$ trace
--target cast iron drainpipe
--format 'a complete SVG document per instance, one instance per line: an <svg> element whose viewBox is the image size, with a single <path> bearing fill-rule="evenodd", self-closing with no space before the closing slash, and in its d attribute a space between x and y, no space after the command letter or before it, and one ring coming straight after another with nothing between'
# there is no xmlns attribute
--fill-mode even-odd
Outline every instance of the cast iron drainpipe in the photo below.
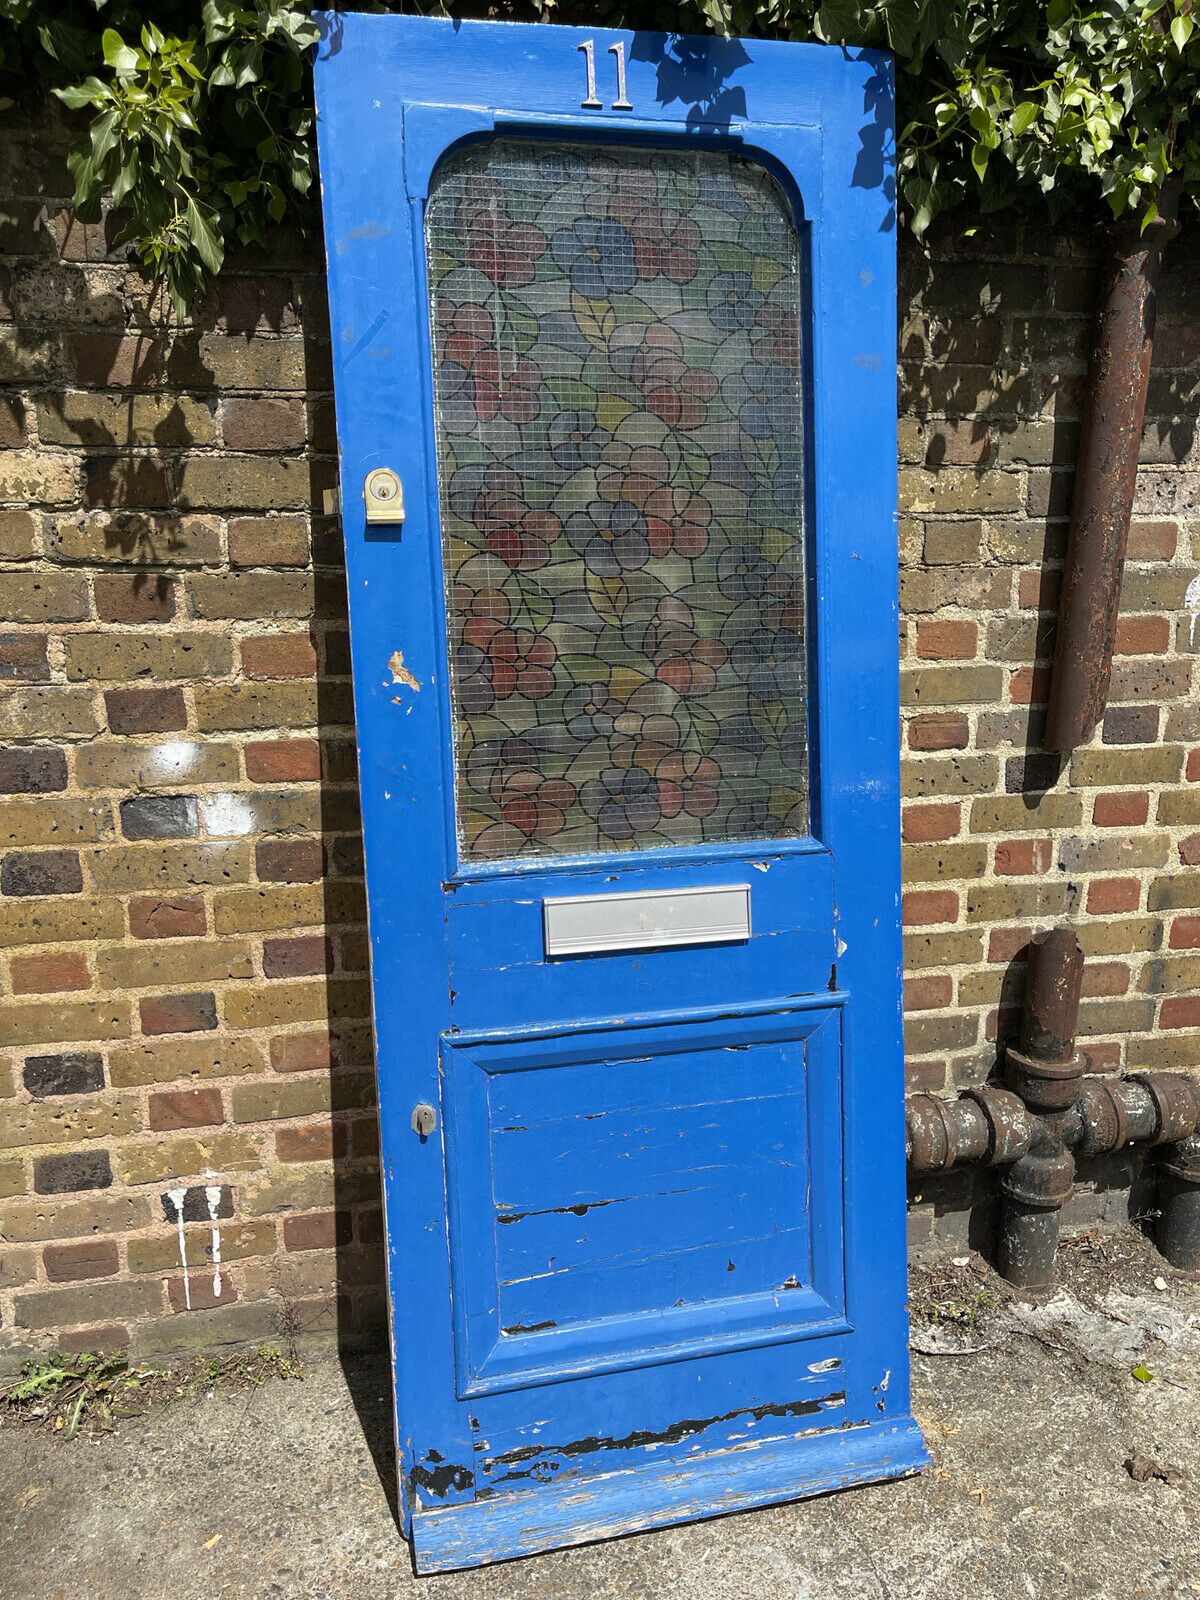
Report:
<svg viewBox="0 0 1200 1600"><path fill-rule="evenodd" d="M1165 1147L1158 1168L1158 1246L1174 1267L1200 1271L1200 1084L1184 1073L1150 1072L1114 1079L1084 1076L1088 1059L1074 1047L1084 961L1074 930L1064 927L1031 938L1024 1017L1018 1046L1005 1050L1005 1087L989 1086L965 1092L952 1102L923 1093L907 1101L908 1158L913 1171L945 1170L968 1161L1002 1167L998 1264L1002 1275L1016 1286L1037 1292L1052 1286L1061 1208L1074 1190L1075 1151L1093 1155L1141 1142Z"/></svg>
<svg viewBox="0 0 1200 1600"><path fill-rule="evenodd" d="M1085 396L1049 696L1045 749L1063 752L1087 742L1103 715L1109 688L1119 600L1121 564L1124 558L1134 494L1150 372L1162 251L1176 231L1177 191L1169 188L1159 194L1159 215L1141 232L1136 217L1116 225L1112 240L1103 299Z"/></svg>

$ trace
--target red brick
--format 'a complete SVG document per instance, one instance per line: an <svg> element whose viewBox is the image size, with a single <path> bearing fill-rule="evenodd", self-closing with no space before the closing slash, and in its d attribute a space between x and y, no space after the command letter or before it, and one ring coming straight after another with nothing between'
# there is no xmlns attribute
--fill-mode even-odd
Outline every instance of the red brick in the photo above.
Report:
<svg viewBox="0 0 1200 1600"><path fill-rule="evenodd" d="M903 895L903 922L906 927L922 926L937 923L954 923L959 916L959 898L956 892L945 890L929 891L911 891Z"/></svg>
<svg viewBox="0 0 1200 1600"><path fill-rule="evenodd" d="M295 633L246 637L241 644L242 667L245 676L252 679L282 679L315 676L317 671L316 647L309 633Z"/></svg>
<svg viewBox="0 0 1200 1600"><path fill-rule="evenodd" d="M144 999L139 1002L143 1033L151 1035L213 1030L217 1025L215 996L210 992L197 993Z"/></svg>
<svg viewBox="0 0 1200 1600"><path fill-rule="evenodd" d="M1200 916L1176 916L1170 932L1169 945L1171 949L1193 949L1200 948Z"/></svg>
<svg viewBox="0 0 1200 1600"><path fill-rule="evenodd" d="M352 1236L351 1217L346 1211L329 1211L284 1217L283 1222L284 1243L287 1250L294 1251L332 1248L348 1244Z"/></svg>
<svg viewBox="0 0 1200 1600"><path fill-rule="evenodd" d="M256 846L256 862L258 875L261 880L293 883L317 881L324 874L324 849L322 840L315 838L261 840Z"/></svg>
<svg viewBox="0 0 1200 1600"><path fill-rule="evenodd" d="M192 1267L189 1272L186 1290L183 1274L177 1274L168 1279L168 1296L171 1309L174 1313L208 1310L234 1303L239 1299L226 1267L220 1270L221 1292L219 1298L215 1293L216 1269L207 1263L201 1267Z"/></svg>
<svg viewBox="0 0 1200 1600"><path fill-rule="evenodd" d="M1081 992L1086 998L1121 996L1129 990L1130 970L1127 964L1120 962L1104 962L1088 961L1084 966Z"/></svg>
<svg viewBox="0 0 1200 1600"><path fill-rule="evenodd" d="M969 724L965 715L958 712L939 712L913 717L908 724L908 744L912 751L931 751L966 748L969 740Z"/></svg>
<svg viewBox="0 0 1200 1600"><path fill-rule="evenodd" d="M1053 857L1053 842L1048 839L1026 839L1002 841L997 844L995 856L995 872L1000 875L1042 874L1049 870Z"/></svg>
<svg viewBox="0 0 1200 1600"><path fill-rule="evenodd" d="M321 1122L303 1126L280 1128L276 1134L276 1156L280 1162L304 1162L318 1160L338 1159L346 1154L346 1129L344 1123Z"/></svg>
<svg viewBox="0 0 1200 1600"><path fill-rule="evenodd" d="M1061 588L1061 571L1040 568L1020 572L1018 586L1019 604L1021 608L1051 611L1056 609Z"/></svg>
<svg viewBox="0 0 1200 1600"><path fill-rule="evenodd" d="M127 1349L130 1342L129 1328L121 1324L109 1323L81 1329L60 1332L55 1334L55 1343L58 1349L67 1354L77 1354L100 1351L105 1352Z"/></svg>
<svg viewBox="0 0 1200 1600"><path fill-rule="evenodd" d="M253 782L268 783L318 780L321 775L320 745L316 740L300 738L258 741L245 745L245 763L247 779Z"/></svg>
<svg viewBox="0 0 1200 1600"><path fill-rule="evenodd" d="M328 937L313 934L282 938L268 938L263 941L263 970L267 979L300 977L327 973L333 969L332 941Z"/></svg>
<svg viewBox="0 0 1200 1600"><path fill-rule="evenodd" d="M1162 614L1118 618L1114 653L1120 655L1145 655L1166 653L1170 645L1171 619Z"/></svg>
<svg viewBox="0 0 1200 1600"><path fill-rule="evenodd" d="M98 574L95 579L96 608L100 621L122 623L149 623L170 621L175 613L175 586L173 580L160 574L146 572L130 574Z"/></svg>
<svg viewBox="0 0 1200 1600"><path fill-rule="evenodd" d="M203 936L206 932L206 907L201 895L171 897L147 896L131 900L129 910L130 932L134 939L154 939Z"/></svg>
<svg viewBox="0 0 1200 1600"><path fill-rule="evenodd" d="M1088 1040L1086 1047L1086 1054L1090 1062L1090 1071L1094 1073L1120 1073L1122 1066L1122 1044L1117 1041L1096 1041Z"/></svg>
<svg viewBox="0 0 1200 1600"><path fill-rule="evenodd" d="M1200 749L1189 751L1186 767L1186 777L1188 781L1195 782L1200 781Z"/></svg>
<svg viewBox="0 0 1200 1600"><path fill-rule="evenodd" d="M1025 666L1013 673L1010 680L1010 697L1013 704L1028 705L1045 703L1048 695L1050 675L1050 670L1046 667L1031 667Z"/></svg>
<svg viewBox="0 0 1200 1600"><path fill-rule="evenodd" d="M61 952L46 954L14 955L11 960L12 990L14 994L49 993L85 990L92 981L85 952Z"/></svg>
<svg viewBox="0 0 1200 1600"><path fill-rule="evenodd" d="M220 1089L213 1087L195 1089L169 1090L152 1093L149 1098L149 1126L152 1132L160 1132L191 1128L218 1126L224 1122L224 1111Z"/></svg>
<svg viewBox="0 0 1200 1600"><path fill-rule="evenodd" d="M1200 1027L1200 995L1172 996L1164 1000L1160 1015L1160 1029L1176 1029Z"/></svg>
<svg viewBox="0 0 1200 1600"><path fill-rule="evenodd" d="M908 805L903 809L902 834L906 842L934 842L949 839L958 834L961 824L961 806L957 803L939 803L924 805Z"/></svg>
<svg viewBox="0 0 1200 1600"><path fill-rule="evenodd" d="M904 985L904 1009L910 1011L938 1008L950 1005L953 994L953 979L947 974L931 974L906 978Z"/></svg>
<svg viewBox="0 0 1200 1600"><path fill-rule="evenodd" d="M109 727L113 733L122 735L160 732L179 731L187 728L187 710L182 689L178 687L165 688L121 689L106 691L104 697Z"/></svg>
<svg viewBox="0 0 1200 1600"><path fill-rule="evenodd" d="M987 957L988 964L1007 964L1014 960L1025 948L1028 943L1030 930L1024 926L1014 928L996 928L990 933Z"/></svg>
<svg viewBox="0 0 1200 1600"><path fill-rule="evenodd" d="M1104 915L1136 911L1140 903L1141 887L1138 880L1130 878L1093 879L1088 888L1087 911L1093 915Z"/></svg>
<svg viewBox="0 0 1200 1600"><path fill-rule="evenodd" d="M45 1245L43 1257L47 1278L52 1282L68 1282L112 1276L119 1271L118 1247L115 1240L97 1238L71 1243Z"/></svg>
<svg viewBox="0 0 1200 1600"><path fill-rule="evenodd" d="M1127 559L1134 561L1169 561L1174 556L1177 544L1177 531L1175 523L1165 522L1135 522L1130 525L1127 546Z"/></svg>
<svg viewBox="0 0 1200 1600"><path fill-rule="evenodd" d="M977 649L978 627L974 621L968 620L921 618L917 628L917 655L927 659L956 660L974 658Z"/></svg>
<svg viewBox="0 0 1200 1600"><path fill-rule="evenodd" d="M324 1033L277 1036L270 1041L270 1058L272 1069L281 1072L329 1070L333 1064L333 1047L329 1035Z"/></svg>
<svg viewBox="0 0 1200 1600"><path fill-rule="evenodd" d="M305 444L306 424L303 397L296 396L283 398L230 398L225 402L223 414L223 437L226 448L235 451L286 451L300 448Z"/></svg>
<svg viewBox="0 0 1200 1600"><path fill-rule="evenodd" d="M1192 866L1200 865L1200 833L1196 833L1189 836L1180 842L1178 849L1180 860L1183 865Z"/></svg>
<svg viewBox="0 0 1200 1600"><path fill-rule="evenodd" d="M1149 813L1149 796L1144 792L1132 791L1097 795L1094 803L1093 820L1098 827L1140 827L1146 823Z"/></svg>

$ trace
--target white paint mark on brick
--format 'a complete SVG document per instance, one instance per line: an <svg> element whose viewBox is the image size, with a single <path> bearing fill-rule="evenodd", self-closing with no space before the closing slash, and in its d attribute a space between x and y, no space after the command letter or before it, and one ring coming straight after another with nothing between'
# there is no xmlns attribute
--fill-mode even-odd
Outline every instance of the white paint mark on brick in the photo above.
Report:
<svg viewBox="0 0 1200 1600"><path fill-rule="evenodd" d="M205 1191L209 1214L212 1225L212 1257L214 1264L213 1292L214 1298L220 1299L222 1292L220 1231L217 1221L222 1191L220 1185L207 1185Z"/></svg>
<svg viewBox="0 0 1200 1600"><path fill-rule="evenodd" d="M186 1256L186 1246L184 1228L184 1208L187 1191L185 1186L179 1186L166 1191L166 1196L174 1205L176 1214L180 1257L183 1274L185 1303L187 1310L191 1309L189 1277Z"/></svg>
<svg viewBox="0 0 1200 1600"><path fill-rule="evenodd" d="M247 796L235 793L219 793L202 800L205 827L209 836L236 837L245 836L255 831L257 824L257 812L252 800Z"/></svg>
<svg viewBox="0 0 1200 1600"><path fill-rule="evenodd" d="M1196 643L1197 624L1200 619L1200 575L1189 582L1185 595L1185 606L1190 616L1190 622L1189 645L1194 648Z"/></svg>

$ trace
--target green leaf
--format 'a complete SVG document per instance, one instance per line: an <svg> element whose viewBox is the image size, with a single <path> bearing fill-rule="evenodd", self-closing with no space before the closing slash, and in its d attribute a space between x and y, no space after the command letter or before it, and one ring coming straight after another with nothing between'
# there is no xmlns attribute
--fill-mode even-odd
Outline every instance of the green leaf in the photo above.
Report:
<svg viewBox="0 0 1200 1600"><path fill-rule="evenodd" d="M104 30L102 37L102 50L106 64L119 74L133 73L137 70L139 59L138 52L125 44L115 29L109 28Z"/></svg>
<svg viewBox="0 0 1200 1600"><path fill-rule="evenodd" d="M1191 15L1175 15L1171 23L1170 30L1171 37L1179 51L1182 53L1192 33L1194 24Z"/></svg>
<svg viewBox="0 0 1200 1600"><path fill-rule="evenodd" d="M215 276L220 270L223 259L223 247L218 230L219 224L216 214L206 207L202 208L193 198L189 197L186 206L186 215L190 237L201 260L208 271Z"/></svg>
<svg viewBox="0 0 1200 1600"><path fill-rule="evenodd" d="M1013 133L1018 136L1022 135L1037 121L1040 108L1035 102L1026 101L1018 105L1012 116L1012 125Z"/></svg>
<svg viewBox="0 0 1200 1600"><path fill-rule="evenodd" d="M1143 1362L1132 1370L1131 1376L1140 1383L1144 1384L1148 1384L1154 1381L1154 1375Z"/></svg>

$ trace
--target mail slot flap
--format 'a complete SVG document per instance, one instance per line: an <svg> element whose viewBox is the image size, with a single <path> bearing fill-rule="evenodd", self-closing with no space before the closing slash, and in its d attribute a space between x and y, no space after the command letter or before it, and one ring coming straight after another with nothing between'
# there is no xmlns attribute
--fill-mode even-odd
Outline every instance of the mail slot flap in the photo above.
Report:
<svg viewBox="0 0 1200 1600"><path fill-rule="evenodd" d="M751 934L751 887L748 883L669 890L558 897L543 901L545 952L550 957L675 946L746 941Z"/></svg>

